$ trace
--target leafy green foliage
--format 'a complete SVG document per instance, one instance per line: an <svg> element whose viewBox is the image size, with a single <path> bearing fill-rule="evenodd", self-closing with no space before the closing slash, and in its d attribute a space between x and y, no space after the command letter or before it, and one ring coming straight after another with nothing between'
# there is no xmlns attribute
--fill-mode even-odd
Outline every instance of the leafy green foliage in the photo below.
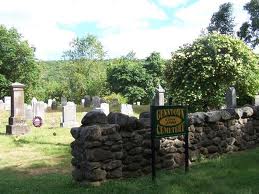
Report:
<svg viewBox="0 0 259 194"><path fill-rule="evenodd" d="M230 3L225 3L221 5L220 6L218 12L215 12L212 17L209 25L207 28L207 29L209 33L216 32L223 34L233 35L234 31L234 16L233 18L232 13L233 5Z"/></svg>
<svg viewBox="0 0 259 194"><path fill-rule="evenodd" d="M105 94L105 90L106 70L105 64L102 58L105 56L105 52L103 51L103 47L100 41L96 37L92 35L87 36L82 38L78 38L74 39L71 43L71 49L65 52L64 55L65 59L66 57L70 60L65 61L65 68L66 70L64 75L65 77L65 85L67 89L66 96L70 99L79 102L82 97L87 94L90 95L100 95Z"/></svg>
<svg viewBox="0 0 259 194"><path fill-rule="evenodd" d="M238 32L238 36L243 40L254 48L255 47L258 45L259 45L259 1L257 0L251 0L251 1L247 3L244 7L244 8L248 13L250 16L250 21L244 22L240 28L240 31Z"/></svg>
<svg viewBox="0 0 259 194"><path fill-rule="evenodd" d="M130 103L132 103L138 101L145 103L149 102L152 97L154 89L153 80L152 81L152 76L147 73L145 68L143 68L141 64L137 63L137 62L124 59L122 59L114 63L113 65L112 63L109 68L107 70L107 81L110 87L111 91L116 93L120 93L126 97Z"/></svg>
<svg viewBox="0 0 259 194"><path fill-rule="evenodd" d="M0 24L0 98L6 95L10 95L9 92L9 87L11 83L18 82L22 83L26 85L25 92L25 96L26 100L32 97L39 75L39 68L34 58L34 53L32 49L27 42L23 40L21 36L16 29L12 28L8 29Z"/></svg>
<svg viewBox="0 0 259 194"><path fill-rule="evenodd" d="M163 74L164 62L164 61L161 57L159 52L152 52L146 59L143 65L147 72L155 78L156 78L156 85L158 85L158 83L161 79Z"/></svg>
<svg viewBox="0 0 259 194"><path fill-rule="evenodd" d="M236 86L240 101L248 96L253 96L257 91L259 86L258 73L258 63L256 55L241 41L229 36L214 33L206 36L202 36L191 44L185 45L181 48L172 54L172 59L167 64L165 69L166 79L171 92L173 94L175 103L182 104L188 104L192 109L196 108L200 110L204 108L217 108L224 103L224 93L229 86Z"/></svg>
<svg viewBox="0 0 259 194"><path fill-rule="evenodd" d="M118 104L116 103L120 104L124 104L127 103L127 99L123 96L121 94L117 94L113 93L111 94L103 97L106 102L110 104Z"/></svg>
<svg viewBox="0 0 259 194"><path fill-rule="evenodd" d="M72 41L70 44L71 49L65 52L64 53L64 58L68 58L70 60L79 60L83 59L90 60L98 60L103 59L104 55L105 57L105 51L104 53L103 47L100 41L98 41L97 37L93 35L89 34L87 36L80 38L78 37L73 40Z"/></svg>

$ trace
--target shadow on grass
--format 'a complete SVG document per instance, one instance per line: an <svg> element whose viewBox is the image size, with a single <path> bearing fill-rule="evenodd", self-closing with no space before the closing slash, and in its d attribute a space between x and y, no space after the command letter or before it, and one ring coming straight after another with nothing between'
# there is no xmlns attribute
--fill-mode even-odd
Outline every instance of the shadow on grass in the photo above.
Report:
<svg viewBox="0 0 259 194"><path fill-rule="evenodd" d="M164 194L171 193L175 194L180 193L240 193L244 194L258 193L259 189L259 169L258 165L259 155L259 148L255 149L223 156L213 160L203 161L192 166L189 173L185 174L183 169L167 170L162 170L157 172L157 180L155 184L151 180L151 175L141 177L122 180L112 180L102 184L100 187L82 186L72 180L71 173L62 173L58 171L54 173L49 173L31 176L23 172L18 171L13 168L3 169L0 170L0 193L76 193L88 193L95 194L100 193L109 194L117 194L121 193L126 194L135 194L133 193L148 194L158 193ZM54 167L60 169L59 164Z"/></svg>

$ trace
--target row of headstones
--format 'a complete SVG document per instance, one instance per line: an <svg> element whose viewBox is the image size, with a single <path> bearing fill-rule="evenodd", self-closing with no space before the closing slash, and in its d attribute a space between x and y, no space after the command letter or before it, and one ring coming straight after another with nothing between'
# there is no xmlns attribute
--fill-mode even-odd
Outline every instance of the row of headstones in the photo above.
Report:
<svg viewBox="0 0 259 194"><path fill-rule="evenodd" d="M27 120L31 120L36 116L41 117L44 121L46 109L49 107L53 107L53 104L56 104L55 100L48 100L48 103L44 103L43 101L39 101L38 102L36 98L32 98L31 105L25 104L24 103L25 119ZM61 100L62 110L62 114L60 126L63 127L71 127L78 126L78 124L76 120L76 104L72 102L67 102L63 97L63 100ZM108 115L110 111L109 110L109 104L107 103L100 103L100 104L99 108L97 103L93 109L93 110L97 111L101 111ZM122 104L121 107L121 113L128 115L133 115L133 110L132 105L128 104ZM1 103L1 100L0 103L0 107L2 104L5 108L5 110L10 110L11 102L11 97L5 97L5 103Z"/></svg>
<svg viewBox="0 0 259 194"><path fill-rule="evenodd" d="M101 107L101 104L106 102L104 101L106 100L104 100L98 96L94 96L92 97L88 95L86 96L82 99L81 100L81 105L85 107L90 107L91 105L95 108ZM140 102L137 102L134 104L139 105L140 105ZM115 104L119 104L118 100Z"/></svg>

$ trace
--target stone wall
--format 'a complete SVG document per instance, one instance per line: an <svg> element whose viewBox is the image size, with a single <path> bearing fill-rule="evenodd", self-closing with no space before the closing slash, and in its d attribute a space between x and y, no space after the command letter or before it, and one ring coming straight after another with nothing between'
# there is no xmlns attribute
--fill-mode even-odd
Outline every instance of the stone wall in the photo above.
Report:
<svg viewBox="0 0 259 194"><path fill-rule="evenodd" d="M72 128L71 133L75 140L71 144L73 158L71 162L74 168L72 175L75 180L97 184L108 179L140 176L151 172L151 159L150 122L149 113L142 113L139 119L118 113L111 113L107 116L101 112L94 111L88 113L82 120L82 126L77 128ZM189 145L190 161L194 161L201 157L212 157L224 153L242 150L253 147L259 144L259 107L244 107L239 109L228 109L204 113L204 112L189 114L190 125L189 130ZM155 139L156 157L156 169L164 168L171 169L184 165L184 136Z"/></svg>

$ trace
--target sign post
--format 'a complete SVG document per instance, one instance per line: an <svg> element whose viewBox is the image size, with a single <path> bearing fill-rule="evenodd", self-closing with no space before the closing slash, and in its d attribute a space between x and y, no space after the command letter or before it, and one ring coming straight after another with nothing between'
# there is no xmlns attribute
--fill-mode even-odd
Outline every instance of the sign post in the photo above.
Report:
<svg viewBox="0 0 259 194"><path fill-rule="evenodd" d="M155 168L155 138L168 137L172 136L185 135L185 172L189 171L188 170L189 164L188 160L189 156L188 147L188 126L187 111L187 107L185 106L152 106L150 107L151 113L151 138L152 160L152 180L155 180L156 175Z"/></svg>

